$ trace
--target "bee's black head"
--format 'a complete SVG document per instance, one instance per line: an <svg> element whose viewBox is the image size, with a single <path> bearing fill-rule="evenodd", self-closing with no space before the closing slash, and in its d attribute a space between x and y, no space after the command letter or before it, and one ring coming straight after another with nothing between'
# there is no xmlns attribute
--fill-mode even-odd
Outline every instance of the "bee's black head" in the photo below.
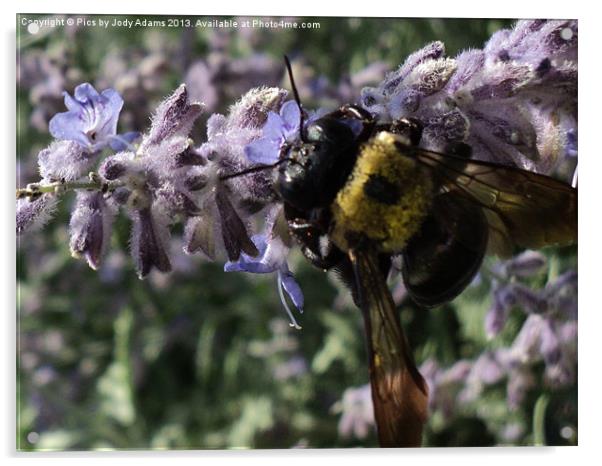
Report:
<svg viewBox="0 0 602 466"><path fill-rule="evenodd" d="M359 140L349 123L330 114L323 117L311 123L306 127L303 140L298 143L285 147L283 156L287 161L280 166L276 188L282 199L299 210L306 212L315 208L327 207L333 200L339 190L344 184L352 169L357 156Z"/></svg>

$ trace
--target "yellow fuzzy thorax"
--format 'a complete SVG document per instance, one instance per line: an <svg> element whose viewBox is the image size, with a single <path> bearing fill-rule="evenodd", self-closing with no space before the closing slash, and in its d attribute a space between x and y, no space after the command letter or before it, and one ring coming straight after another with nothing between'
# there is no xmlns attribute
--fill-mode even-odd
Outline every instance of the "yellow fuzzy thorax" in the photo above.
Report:
<svg viewBox="0 0 602 466"><path fill-rule="evenodd" d="M351 248L350 239L362 236L375 243L382 252L399 252L404 248L408 239L418 231L430 207L432 199L432 181L426 172L411 157L401 153L395 142L395 137L389 133L382 132L362 147L353 171L344 187L340 190L332 206L334 222L330 237L338 247L345 251ZM383 177L398 188L400 195L394 203L384 203L366 194L365 189L366 182L373 175Z"/></svg>

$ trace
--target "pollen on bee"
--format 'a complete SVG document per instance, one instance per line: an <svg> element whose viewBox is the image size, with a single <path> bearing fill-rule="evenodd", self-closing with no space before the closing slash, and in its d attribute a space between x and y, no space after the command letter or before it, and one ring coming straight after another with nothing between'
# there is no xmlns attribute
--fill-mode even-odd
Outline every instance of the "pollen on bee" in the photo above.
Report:
<svg viewBox="0 0 602 466"><path fill-rule="evenodd" d="M352 173L347 183L339 192L332 207L335 223L331 236L336 245L343 250L353 247L348 238L361 236L366 237L377 244L382 251L391 252L402 250L409 238L417 232L430 206L432 195L432 181L410 155L401 153L396 143L395 136L383 132L367 143L361 150Z"/></svg>

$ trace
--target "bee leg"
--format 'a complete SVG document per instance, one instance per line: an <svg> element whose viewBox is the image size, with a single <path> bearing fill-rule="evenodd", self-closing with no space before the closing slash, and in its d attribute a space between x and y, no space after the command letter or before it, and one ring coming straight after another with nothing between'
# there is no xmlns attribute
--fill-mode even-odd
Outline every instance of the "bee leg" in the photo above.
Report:
<svg viewBox="0 0 602 466"><path fill-rule="evenodd" d="M466 159L470 159L472 156L472 147L464 142L452 142L446 146L444 151L445 153Z"/></svg>
<svg viewBox="0 0 602 466"><path fill-rule="evenodd" d="M333 116L340 118L350 118L362 121L365 124L371 124L374 119L371 113L359 106L351 104L348 104L341 107L335 112Z"/></svg>
<svg viewBox="0 0 602 466"><path fill-rule="evenodd" d="M422 138L423 126L419 120L414 118L402 118L395 121L383 130L385 130L398 135L406 137L412 146L418 146Z"/></svg>
<svg viewBox="0 0 602 466"><path fill-rule="evenodd" d="M361 307L360 299L358 292L356 279L353 265L349 259L348 255L344 255L342 259L333 269L344 284L350 291L355 305ZM378 259L378 266L385 280L388 278L391 267L391 259L390 255L384 254L379 254Z"/></svg>
<svg viewBox="0 0 602 466"><path fill-rule="evenodd" d="M297 219L294 221L289 221L289 230L301 245L301 250L304 256L315 266L323 270L328 270L338 265L346 256L341 250L334 245L327 235L323 233L312 223Z"/></svg>

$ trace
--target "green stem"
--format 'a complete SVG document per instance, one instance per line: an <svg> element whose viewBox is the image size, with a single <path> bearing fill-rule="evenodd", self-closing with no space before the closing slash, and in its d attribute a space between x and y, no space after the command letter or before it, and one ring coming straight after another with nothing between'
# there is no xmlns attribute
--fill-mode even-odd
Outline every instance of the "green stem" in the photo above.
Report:
<svg viewBox="0 0 602 466"><path fill-rule="evenodd" d="M16 198L19 199L27 197L34 198L45 193L54 193L59 194L69 190L85 189L86 190L100 190L107 191L112 190L124 184L120 182L104 182L95 172L90 172L88 181L67 181L63 180L46 183L32 183L23 188L16 190Z"/></svg>
<svg viewBox="0 0 602 466"><path fill-rule="evenodd" d="M533 434L534 442L535 446L546 446L545 429L545 420L547 407L549 403L549 396L544 393L537 400L534 408L533 419Z"/></svg>

